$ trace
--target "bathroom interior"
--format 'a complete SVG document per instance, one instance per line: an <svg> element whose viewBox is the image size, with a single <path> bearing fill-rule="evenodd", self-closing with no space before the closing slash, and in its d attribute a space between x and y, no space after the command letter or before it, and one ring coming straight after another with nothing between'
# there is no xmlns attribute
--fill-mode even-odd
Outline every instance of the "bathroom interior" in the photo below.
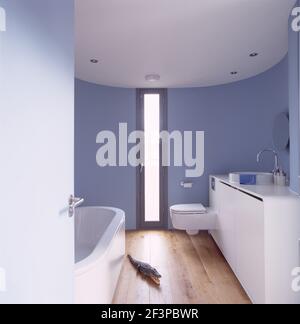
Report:
<svg viewBox="0 0 300 324"><path fill-rule="evenodd" d="M300 160L299 33L293 29L300 4L294 0L201 0L63 0L41 1L0 0L0 6L6 10L6 31L0 33L1 86L5 90L0 93L1 146L3 150L0 196L5 202L0 220L0 298L0 303L154 304L300 304L300 212ZM147 263L158 271L147 274L139 262ZM159 138L161 132L171 135L165 142ZM130 262L129 255L138 263Z"/></svg>

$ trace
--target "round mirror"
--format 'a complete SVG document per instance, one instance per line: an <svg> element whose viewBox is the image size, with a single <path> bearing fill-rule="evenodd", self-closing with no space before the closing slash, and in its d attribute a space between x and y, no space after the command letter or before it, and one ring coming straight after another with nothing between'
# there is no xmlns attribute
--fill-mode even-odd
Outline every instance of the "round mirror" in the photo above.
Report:
<svg viewBox="0 0 300 324"><path fill-rule="evenodd" d="M275 149L279 151L283 151L289 147L290 134L289 129L289 117L287 113L280 113L275 119L273 129L273 140L275 148Z"/></svg>

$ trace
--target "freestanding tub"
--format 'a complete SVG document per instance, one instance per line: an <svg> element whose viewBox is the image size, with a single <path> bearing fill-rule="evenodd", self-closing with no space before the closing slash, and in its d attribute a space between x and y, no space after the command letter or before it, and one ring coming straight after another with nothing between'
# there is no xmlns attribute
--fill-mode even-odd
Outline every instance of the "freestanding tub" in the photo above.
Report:
<svg viewBox="0 0 300 324"><path fill-rule="evenodd" d="M111 304L121 270L125 252L125 214L122 210L105 207L84 207L76 209L75 222L75 304Z"/></svg>

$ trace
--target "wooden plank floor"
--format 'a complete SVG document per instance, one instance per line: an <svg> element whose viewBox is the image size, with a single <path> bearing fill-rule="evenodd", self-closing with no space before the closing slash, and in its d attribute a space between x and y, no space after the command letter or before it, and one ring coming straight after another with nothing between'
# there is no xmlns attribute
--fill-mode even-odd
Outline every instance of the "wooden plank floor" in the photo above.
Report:
<svg viewBox="0 0 300 324"><path fill-rule="evenodd" d="M249 304L250 301L229 266L211 237L208 233L202 232L198 235L194 237L189 237L185 232L171 231L137 231L126 233L126 247L127 253L140 260L147 262L156 267L158 271L162 274L161 286L157 287L142 278L132 266L126 257L114 299L114 304Z"/></svg>

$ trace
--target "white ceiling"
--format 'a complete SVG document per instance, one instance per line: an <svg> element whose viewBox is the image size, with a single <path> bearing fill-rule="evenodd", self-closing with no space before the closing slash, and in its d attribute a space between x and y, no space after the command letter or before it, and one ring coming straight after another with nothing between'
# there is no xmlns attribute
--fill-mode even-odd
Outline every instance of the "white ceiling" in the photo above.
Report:
<svg viewBox="0 0 300 324"><path fill-rule="evenodd" d="M267 70L279 62L286 55L288 47L288 19L290 11L296 0L76 0L76 75L79 79L103 85L126 87L192 87L218 85L240 80L254 76ZM160 73L161 80L154 83L145 82L145 74ZM253 58L248 57L251 52L258 52L260 56ZM95 58L99 60L99 64L93 64L89 61ZM231 75L231 71L237 71L238 75Z"/></svg>

